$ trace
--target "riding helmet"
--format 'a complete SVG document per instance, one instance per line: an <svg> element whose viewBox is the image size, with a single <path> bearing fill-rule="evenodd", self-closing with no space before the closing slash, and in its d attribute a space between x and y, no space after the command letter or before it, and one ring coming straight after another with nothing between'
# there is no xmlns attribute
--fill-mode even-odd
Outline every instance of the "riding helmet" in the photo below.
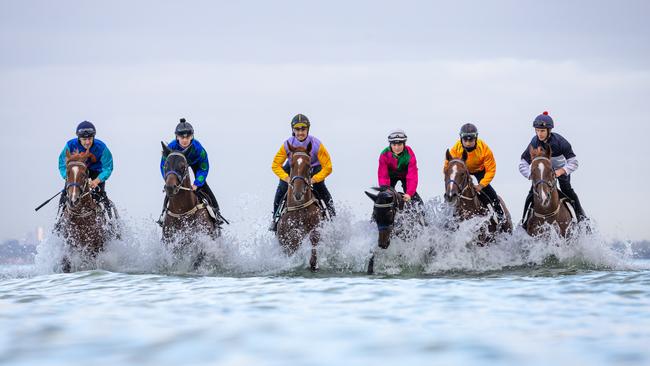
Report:
<svg viewBox="0 0 650 366"><path fill-rule="evenodd" d="M544 111L543 113L537 116L533 122L533 127L536 128L545 128L550 129L554 128L554 122L547 111Z"/></svg>
<svg viewBox="0 0 650 366"><path fill-rule="evenodd" d="M291 122L291 129L296 128L305 127L310 128L310 122L306 115L300 114L296 114L298 115L294 116Z"/></svg>
<svg viewBox="0 0 650 366"><path fill-rule="evenodd" d="M86 138L93 137L96 135L96 131L95 127L91 122L87 121L82 121L84 122L79 123L76 129L76 135L81 138Z"/></svg>
<svg viewBox="0 0 650 366"><path fill-rule="evenodd" d="M389 143L396 142L403 142L403 143L407 141L407 136L404 131L400 129L396 129L391 131L388 136L388 141Z"/></svg>
<svg viewBox="0 0 650 366"><path fill-rule="evenodd" d="M191 124L187 122L185 118L181 118L180 121L176 127L175 132L176 136L185 136L192 135L195 133Z"/></svg>
<svg viewBox="0 0 650 366"><path fill-rule="evenodd" d="M470 123L465 123L461 128L459 133L461 138L465 138L466 137L476 139L478 135L478 130L476 126L474 124Z"/></svg>

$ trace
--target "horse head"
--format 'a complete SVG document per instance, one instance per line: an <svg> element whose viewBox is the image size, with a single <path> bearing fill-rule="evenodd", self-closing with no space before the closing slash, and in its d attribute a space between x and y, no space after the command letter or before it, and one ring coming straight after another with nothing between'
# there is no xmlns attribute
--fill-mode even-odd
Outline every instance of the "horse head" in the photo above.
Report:
<svg viewBox="0 0 650 366"><path fill-rule="evenodd" d="M459 197L464 197L463 194L467 189L471 190L472 188L470 174L466 164L467 156L467 152L464 150L460 159L452 157L448 148L446 151L446 158L448 162L444 171L445 179L445 192L444 197L447 202L455 204L458 200Z"/></svg>
<svg viewBox="0 0 650 366"><path fill-rule="evenodd" d="M173 197L179 192L184 182L189 179L189 165L187 159L187 155L191 146L180 152L173 151L163 142L161 142L163 149L162 154L165 159L163 170L165 182L165 192L168 197Z"/></svg>
<svg viewBox="0 0 650 366"><path fill-rule="evenodd" d="M69 207L75 207L79 202L83 196L84 193L88 191L89 185L89 174L86 162L91 154L88 150L80 154L78 151L72 154L68 151L66 151L66 182L65 186L66 194L66 202Z"/></svg>
<svg viewBox="0 0 650 366"><path fill-rule="evenodd" d="M291 153L289 180L289 186L288 197L292 196L295 201L299 202L310 199L311 185L311 154L312 144L310 141L306 147L296 147L289 144L288 148Z"/></svg>
<svg viewBox="0 0 650 366"><path fill-rule="evenodd" d="M557 188L557 179L553 168L551 159L552 153L550 146L545 143L543 143L535 149L529 144L529 151L531 158L531 173L530 177L534 195L535 204L547 209L551 204L553 200L554 194Z"/></svg>
<svg viewBox="0 0 650 366"><path fill-rule="evenodd" d="M378 240L378 246L385 249L390 245L390 236L394 227L396 212L404 208L404 201L399 193L393 188L389 186L382 186L371 188L379 193L375 194L366 191L365 193L374 203L373 216L377 224L379 233Z"/></svg>

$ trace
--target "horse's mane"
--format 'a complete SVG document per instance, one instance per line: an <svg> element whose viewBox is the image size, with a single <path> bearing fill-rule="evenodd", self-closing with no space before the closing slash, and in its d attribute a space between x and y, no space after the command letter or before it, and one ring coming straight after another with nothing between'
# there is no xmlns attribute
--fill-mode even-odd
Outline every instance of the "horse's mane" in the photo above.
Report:
<svg viewBox="0 0 650 366"><path fill-rule="evenodd" d="M66 156L66 162L77 161L85 162L88 157L89 157L90 153L89 151L83 152L75 151L75 152Z"/></svg>
<svg viewBox="0 0 650 366"><path fill-rule="evenodd" d="M551 155L552 155L552 151L550 146L549 144L545 142L541 142L537 148L533 148L532 145L528 145L530 146L531 158L535 158L540 156Z"/></svg>

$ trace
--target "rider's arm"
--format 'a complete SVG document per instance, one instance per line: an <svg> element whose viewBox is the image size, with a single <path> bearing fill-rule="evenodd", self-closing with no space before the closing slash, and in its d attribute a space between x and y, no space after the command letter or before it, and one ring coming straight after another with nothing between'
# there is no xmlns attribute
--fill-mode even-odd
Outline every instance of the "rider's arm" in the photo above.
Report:
<svg viewBox="0 0 650 366"><path fill-rule="evenodd" d="M63 179L67 179L66 162L66 153L68 150L67 144L63 149L59 156L59 158L58 165L60 174Z"/></svg>
<svg viewBox="0 0 650 366"><path fill-rule="evenodd" d="M288 174L282 169L283 165L287 159L287 154L285 148L283 144L278 151L275 156L273 160L271 169L279 178L279 179L284 181L288 178Z"/></svg>
<svg viewBox="0 0 650 366"><path fill-rule="evenodd" d="M576 157L572 157L572 158L567 159L566 164L563 168L565 171L567 175L568 175L574 172L578 169L579 165L579 163Z"/></svg>
<svg viewBox="0 0 650 366"><path fill-rule="evenodd" d="M111 175L113 170L113 159L110 150L106 147L103 152L101 158L102 171L97 177L101 182L105 182Z"/></svg>
<svg viewBox="0 0 650 366"><path fill-rule="evenodd" d="M332 171L332 164L330 156L324 145L321 142L317 155L322 168L321 171L312 177L312 183L318 183L324 181L326 177L330 175Z"/></svg>
<svg viewBox="0 0 650 366"><path fill-rule="evenodd" d="M413 151L409 147L410 159L407 173L406 182L406 193L410 196L414 196L416 192L418 183L418 173L417 160L415 155Z"/></svg>
<svg viewBox="0 0 650 366"><path fill-rule="evenodd" d="M209 170L209 161L207 152L204 148L200 147L198 154L199 154L198 161L198 168L195 174L195 179L193 184L198 187L200 187L204 185L206 181Z"/></svg>
<svg viewBox="0 0 650 366"><path fill-rule="evenodd" d="M525 159L521 159L519 165L519 171L525 179L530 179L530 173L531 175L530 169L530 165Z"/></svg>
<svg viewBox="0 0 650 366"><path fill-rule="evenodd" d="M484 160L485 174L483 178L479 183L481 186L485 187L490 184L495 176L496 172L496 162L493 153L490 148L485 144Z"/></svg>
<svg viewBox="0 0 650 366"><path fill-rule="evenodd" d="M388 168L388 164L387 160L388 158L384 152L383 151L380 155L379 159L378 170L378 185L381 186L389 186L390 184L390 178Z"/></svg>

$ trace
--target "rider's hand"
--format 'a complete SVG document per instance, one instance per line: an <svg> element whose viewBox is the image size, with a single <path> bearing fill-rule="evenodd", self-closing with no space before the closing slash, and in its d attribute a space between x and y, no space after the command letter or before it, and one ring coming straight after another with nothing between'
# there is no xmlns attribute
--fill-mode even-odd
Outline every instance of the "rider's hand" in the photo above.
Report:
<svg viewBox="0 0 650 366"><path fill-rule="evenodd" d="M484 187L480 184L476 185L474 187L477 192L481 192Z"/></svg>
<svg viewBox="0 0 650 366"><path fill-rule="evenodd" d="M555 173L556 177L559 177L565 174L566 172L564 168L560 168L560 169L555 170Z"/></svg>
<svg viewBox="0 0 650 366"><path fill-rule="evenodd" d="M405 194L404 193L403 198L405 202L409 202L411 200L411 196L407 194Z"/></svg>
<svg viewBox="0 0 650 366"><path fill-rule="evenodd" d="M95 189L101 182L102 181L98 178L95 179L90 181L90 185L91 189Z"/></svg>
<svg viewBox="0 0 650 366"><path fill-rule="evenodd" d="M193 184L192 185L192 190L195 191L197 190L197 186Z"/></svg>

